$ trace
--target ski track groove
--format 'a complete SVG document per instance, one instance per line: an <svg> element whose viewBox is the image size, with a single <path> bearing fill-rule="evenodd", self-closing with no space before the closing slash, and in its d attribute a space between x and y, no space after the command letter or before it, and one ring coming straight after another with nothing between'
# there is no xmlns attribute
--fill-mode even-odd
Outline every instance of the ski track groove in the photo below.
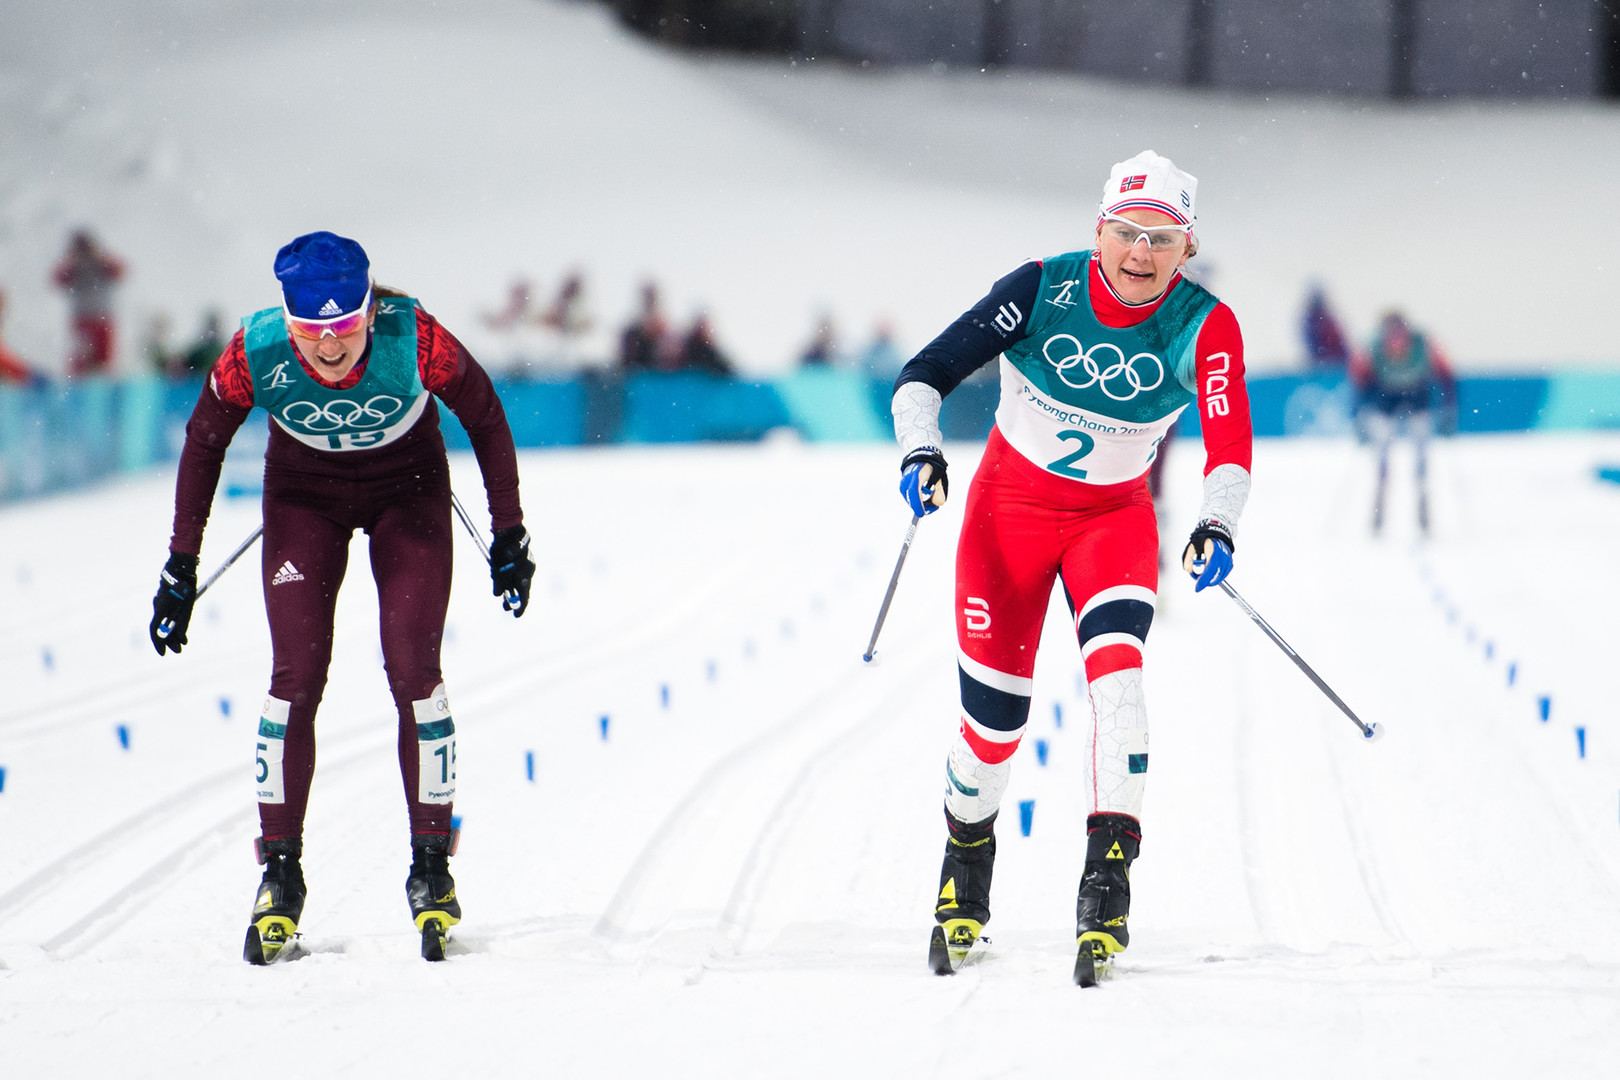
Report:
<svg viewBox="0 0 1620 1080"><path fill-rule="evenodd" d="M1337 710L1319 710L1323 720L1320 733L1339 805L1356 864L1358 876L1370 906L1384 931L1403 947L1410 949L1413 943L1396 916L1379 872L1374 854L1375 847L1361 822L1361 801L1345 780L1339 754L1332 743L1344 736L1327 722L1338 717Z"/></svg>
<svg viewBox="0 0 1620 1080"><path fill-rule="evenodd" d="M726 894L727 898L713 924L736 949L753 923L752 905L746 900L751 885L757 898L776 863L774 859L761 864L760 853L766 837L782 822L790 806L802 795L804 783L830 751L846 749L849 733L865 724L868 717L906 691L904 680L877 704L870 703L870 690L858 680L828 679L818 695L751 740L739 746L711 764L668 813L630 865L596 923L592 933L617 943L643 941L649 947L658 940L664 926L638 933L630 920L659 881L653 870L674 844L695 839L681 834L692 831L700 816L693 809L723 796L725 778L737 775L740 768L796 735L842 694L865 700L855 711L856 719L828 738L818 739L816 749L806 757L761 822ZM912 672L933 659L925 655L910 661L903 671ZM756 868L763 864L766 868L763 877Z"/></svg>
<svg viewBox="0 0 1620 1080"><path fill-rule="evenodd" d="M719 922L737 952L741 952L747 935L751 931L759 899L774 876L781 856L780 844L772 851L766 842L775 834L791 827L789 810L801 811L804 793L811 779L822 771L834 754L849 755L852 749L857 753L871 745L870 739L851 740L850 735L856 731L869 732L896 722L901 713L892 707L910 691L907 682L903 681L824 743L805 760L765 818L744 860ZM908 665L907 672L913 672L924 666L927 658L919 658Z"/></svg>
<svg viewBox="0 0 1620 1080"><path fill-rule="evenodd" d="M649 621L633 609L613 631L600 634L588 644L550 654L541 665L475 679L474 689L456 696L474 709L488 703L510 700L514 692L543 690L577 679L589 677L605 665L620 660L625 650L651 645L691 631L690 616L712 609L712 600L755 572L757 560L737 560L688 589L679 604L662 607L660 617ZM25 907L36 906L53 891L80 897L88 890L78 880L105 855L128 843L135 835L163 828L237 784L247 772L244 764L219 770L138 811L43 866L0 897L0 926ZM256 801L217 810L206 826L186 833L188 839L145 866L68 926L48 936L40 947L59 960L85 953L125 927L118 914L145 906L139 901L169 883L173 871L185 865L193 850L249 823L256 817ZM320 772L323 779L358 774L352 769L398 741L393 724L375 723L323 740ZM156 678L160 688L197 681L196 672L172 666ZM40 719L37 731L61 732L61 709L53 709ZM145 679L122 695L123 700L151 699L155 688ZM224 658L210 663L213 672L231 666ZM93 708L82 699L67 703L71 709ZM392 707L386 709L388 721L397 717ZM506 712L491 708L492 719Z"/></svg>
<svg viewBox="0 0 1620 1080"><path fill-rule="evenodd" d="M0 925L4 925L15 912L34 905L53 891L81 895L86 891L78 882L77 877L107 853L129 842L134 835L169 827L171 820L206 802L228 787L234 788L248 772L246 763L221 770L128 817L35 872L29 878L0 897ZM123 908L148 893L170 882L161 873L183 863L187 847L182 847L143 866L130 885L122 885L110 896L97 903L90 914L48 938L42 947L53 953L66 947L110 912ZM357 731L335 738L337 760L322 759L322 775L346 774L354 764L368 760L376 751L375 743L394 743L396 732ZM224 810L214 809L215 816L207 826L189 835L203 841L256 812L256 801ZM116 927L107 928L96 940L110 936ZM231 794L231 803L238 804L239 795Z"/></svg>

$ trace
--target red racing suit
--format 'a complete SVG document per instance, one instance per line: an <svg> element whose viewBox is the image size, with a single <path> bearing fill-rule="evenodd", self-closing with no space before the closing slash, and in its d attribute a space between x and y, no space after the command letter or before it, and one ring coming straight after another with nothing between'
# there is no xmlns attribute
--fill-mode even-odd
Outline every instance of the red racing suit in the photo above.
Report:
<svg viewBox="0 0 1620 1080"><path fill-rule="evenodd" d="M1062 582L1085 665L1093 711L1090 793L1093 810L1139 816L1148 757L1146 713L1141 684L1142 653L1156 606L1159 534L1146 477L1160 441L1186 404L1196 405L1206 450L1204 507L1200 516L1234 530L1247 493L1252 439L1239 324L1226 306L1180 276L1152 303L1127 306L1109 286L1095 258L1083 251L1015 270L909 363L896 381L896 434L907 451L938 441L938 401L976 368L1001 353L1002 401L983 459L968 491L956 562L956 601L962 717L947 763L946 807L960 822L983 822L997 811L1029 710L1036 653L1054 581Z"/></svg>

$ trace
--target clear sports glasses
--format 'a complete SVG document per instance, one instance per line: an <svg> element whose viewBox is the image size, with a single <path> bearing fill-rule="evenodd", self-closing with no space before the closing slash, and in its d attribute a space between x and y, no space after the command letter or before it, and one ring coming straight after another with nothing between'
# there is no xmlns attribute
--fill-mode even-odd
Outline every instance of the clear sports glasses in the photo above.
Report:
<svg viewBox="0 0 1620 1080"><path fill-rule="evenodd" d="M1135 244L1145 238L1151 252L1168 252L1176 249L1184 239L1190 237L1193 225L1183 225L1144 226L1114 214L1104 214L1102 232L1107 238L1128 248L1134 248Z"/></svg>
<svg viewBox="0 0 1620 1080"><path fill-rule="evenodd" d="M327 319L309 319L293 316L284 301L284 317L289 330L296 336L311 340L318 340L326 336L343 337L358 331L366 325L372 302L372 293L369 287L361 306L355 311Z"/></svg>

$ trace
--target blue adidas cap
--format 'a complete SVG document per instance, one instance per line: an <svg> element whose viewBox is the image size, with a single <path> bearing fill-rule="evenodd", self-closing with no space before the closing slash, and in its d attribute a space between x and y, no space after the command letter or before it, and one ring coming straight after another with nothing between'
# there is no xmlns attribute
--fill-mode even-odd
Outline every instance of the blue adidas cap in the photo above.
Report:
<svg viewBox="0 0 1620 1080"><path fill-rule="evenodd" d="M298 237L278 251L274 265L275 276L281 281L287 309L295 317L305 319L329 319L356 311L362 306L370 286L368 256L356 241L324 231L318 231Z"/></svg>

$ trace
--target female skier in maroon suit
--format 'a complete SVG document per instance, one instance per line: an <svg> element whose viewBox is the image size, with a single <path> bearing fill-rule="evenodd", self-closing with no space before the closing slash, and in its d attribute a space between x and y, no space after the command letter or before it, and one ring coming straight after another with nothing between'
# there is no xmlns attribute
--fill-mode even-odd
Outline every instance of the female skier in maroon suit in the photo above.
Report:
<svg viewBox="0 0 1620 1080"><path fill-rule="evenodd" d="M331 657L335 604L354 530L366 531L380 608L384 663L399 716L398 750L409 813L413 859L407 882L407 896L428 959L442 959L445 932L461 915L447 861L454 849L455 731L439 663L451 579L452 535L449 471L434 396L450 407L469 434L484 480L493 527L491 567L495 592L516 617L525 611L533 572L521 510L513 438L489 377L457 340L411 298L374 287L361 245L328 232L300 236L278 252L273 269L283 288L283 304L249 316L214 366L190 419L179 469L171 550L156 597L150 635L157 652L182 650L196 594L197 557L227 445L255 405L271 413L263 493L263 585L273 647L273 670L256 740L256 778L262 834L256 846L264 867L243 955L250 963L269 963L297 929L306 892L300 864L303 822L315 761L314 721Z"/></svg>

